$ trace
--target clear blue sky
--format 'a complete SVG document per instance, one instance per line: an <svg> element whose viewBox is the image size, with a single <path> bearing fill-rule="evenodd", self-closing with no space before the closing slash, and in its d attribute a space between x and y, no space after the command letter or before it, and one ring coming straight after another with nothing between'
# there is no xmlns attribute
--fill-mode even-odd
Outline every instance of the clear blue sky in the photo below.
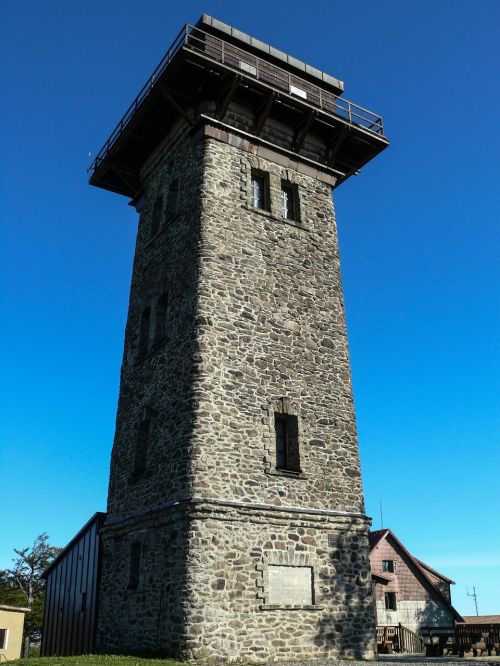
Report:
<svg viewBox="0 0 500 666"><path fill-rule="evenodd" d="M480 613L500 613L499 290L499 85L498 36L499 0L381 0L241 3L232 1L86 0L2 0L0 7L2 103L0 108L1 176L2 367L1 482L2 531L0 566L9 565L12 548L29 544L38 533L47 531L55 545L64 545L95 510L104 510L137 217L123 197L87 186L85 169L91 152L95 154L182 26L205 11L345 81L347 98L383 115L391 147L335 192L360 445L368 513L380 528L379 501L383 502L384 526L392 527L411 552L457 581L452 595L459 612L475 612L465 589L476 585Z"/></svg>

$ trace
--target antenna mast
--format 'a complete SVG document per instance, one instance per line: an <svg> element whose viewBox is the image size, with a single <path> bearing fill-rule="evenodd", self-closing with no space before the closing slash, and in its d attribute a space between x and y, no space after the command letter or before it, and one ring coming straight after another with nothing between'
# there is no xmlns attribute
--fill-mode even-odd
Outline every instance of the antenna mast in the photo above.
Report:
<svg viewBox="0 0 500 666"><path fill-rule="evenodd" d="M467 586L467 596L475 598L474 599L476 613L476 616L478 616L478 612L477 597L476 593L475 586L473 586L473 592L474 593L470 594Z"/></svg>

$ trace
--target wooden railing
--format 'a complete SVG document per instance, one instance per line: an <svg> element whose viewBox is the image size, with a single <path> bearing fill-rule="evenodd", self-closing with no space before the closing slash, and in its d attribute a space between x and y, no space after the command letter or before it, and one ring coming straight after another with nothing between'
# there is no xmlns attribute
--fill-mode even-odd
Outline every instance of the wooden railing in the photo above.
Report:
<svg viewBox="0 0 500 666"><path fill-rule="evenodd" d="M181 49L191 50L211 60L216 61L244 76L249 76L290 96L304 100L309 104L383 138L384 130L382 118L378 115L311 82L229 43L195 26L186 24L180 32L148 80L127 110L88 169L91 175L97 169L121 135L131 119L151 94L156 84Z"/></svg>
<svg viewBox="0 0 500 666"><path fill-rule="evenodd" d="M377 626L377 643L379 652L390 652L421 653L425 652L424 643L422 637L401 624L397 625L383 626Z"/></svg>
<svg viewBox="0 0 500 666"><path fill-rule="evenodd" d="M457 654L462 657L467 653L471 653L475 656L481 656L485 651L490 657L495 650L496 656L500 656L500 624L470 624L458 623L453 627L444 627L434 626L421 628L427 656L441 656L451 654Z"/></svg>
<svg viewBox="0 0 500 666"><path fill-rule="evenodd" d="M486 650L490 657L494 649L498 657L500 650L500 624L457 624L455 628L455 641L459 654L466 652L473 651L474 656L477 656Z"/></svg>

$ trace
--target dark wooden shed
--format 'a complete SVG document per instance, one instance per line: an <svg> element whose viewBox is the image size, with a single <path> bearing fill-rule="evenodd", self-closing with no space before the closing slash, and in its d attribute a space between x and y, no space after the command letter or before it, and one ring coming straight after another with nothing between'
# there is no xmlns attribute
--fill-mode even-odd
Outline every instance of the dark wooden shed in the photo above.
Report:
<svg viewBox="0 0 500 666"><path fill-rule="evenodd" d="M99 532L107 515L98 511L82 528L47 569L43 575L46 581L46 592L41 651L42 656L58 656L84 654L94 652L98 588L100 571L100 541Z"/></svg>

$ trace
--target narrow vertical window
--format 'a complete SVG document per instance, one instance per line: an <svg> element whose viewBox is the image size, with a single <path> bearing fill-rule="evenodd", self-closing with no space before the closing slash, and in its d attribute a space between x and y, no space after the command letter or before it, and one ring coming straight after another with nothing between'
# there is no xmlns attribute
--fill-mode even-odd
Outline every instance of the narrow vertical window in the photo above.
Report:
<svg viewBox="0 0 500 666"><path fill-rule="evenodd" d="M1 630L0 628L0 649L6 649L7 645L7 629L2 628Z"/></svg>
<svg viewBox="0 0 500 666"><path fill-rule="evenodd" d="M142 473L146 470L150 430L151 428L151 421L148 419L141 422L138 428L134 462L134 474L138 475Z"/></svg>
<svg viewBox="0 0 500 666"><path fill-rule="evenodd" d="M142 312L140 324L139 339L138 352L138 356L141 357L147 354L149 350L150 325L151 313L151 309L148 307Z"/></svg>
<svg viewBox="0 0 500 666"><path fill-rule="evenodd" d="M275 413L274 417L276 442L276 469L297 473L301 473L298 434L298 417L292 415L279 413Z"/></svg>
<svg viewBox="0 0 500 666"><path fill-rule="evenodd" d="M268 174L256 170L252 170L251 175L251 203L252 207L263 210L269 210L269 181Z"/></svg>
<svg viewBox="0 0 500 666"><path fill-rule="evenodd" d="M168 304L168 296L165 292L158 300L156 308L155 334L155 338L154 342L155 346L163 343L167 336L167 326Z"/></svg>
<svg viewBox="0 0 500 666"><path fill-rule="evenodd" d="M287 446L286 442L287 438L286 419L283 415L275 415L276 450L276 467L279 469L286 469L287 465Z"/></svg>
<svg viewBox="0 0 500 666"><path fill-rule="evenodd" d="M290 183L283 181L281 187L281 214L283 219L293 220L297 220L298 218L297 191L295 186Z"/></svg>
<svg viewBox="0 0 500 666"><path fill-rule="evenodd" d="M157 198L154 204L151 218L150 235L151 239L159 231L161 220L163 204L163 198L161 194Z"/></svg>
<svg viewBox="0 0 500 666"><path fill-rule="evenodd" d="M252 206L259 209L264 209L264 185L263 178L259 176L253 175L252 178Z"/></svg>
<svg viewBox="0 0 500 666"><path fill-rule="evenodd" d="M134 589L138 587L139 581L140 568L141 552L141 544L137 542L130 545L129 579L128 586L129 589Z"/></svg>
<svg viewBox="0 0 500 666"><path fill-rule="evenodd" d="M178 180L174 180L170 182L168 193L166 209L165 218L167 220L171 217L177 212L178 206Z"/></svg>

